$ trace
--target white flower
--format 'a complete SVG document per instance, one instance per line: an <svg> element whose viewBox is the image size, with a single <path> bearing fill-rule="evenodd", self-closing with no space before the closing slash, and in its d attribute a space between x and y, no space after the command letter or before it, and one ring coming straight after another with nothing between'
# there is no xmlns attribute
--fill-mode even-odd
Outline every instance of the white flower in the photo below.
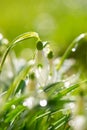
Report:
<svg viewBox="0 0 87 130"><path fill-rule="evenodd" d="M86 120L84 116L80 115L77 116L72 120L69 122L70 124L73 128L73 130L85 130L86 124Z"/></svg>
<svg viewBox="0 0 87 130"><path fill-rule="evenodd" d="M28 98L23 102L23 105L29 107L27 108L32 109L37 103L37 101L35 97L32 96Z"/></svg>

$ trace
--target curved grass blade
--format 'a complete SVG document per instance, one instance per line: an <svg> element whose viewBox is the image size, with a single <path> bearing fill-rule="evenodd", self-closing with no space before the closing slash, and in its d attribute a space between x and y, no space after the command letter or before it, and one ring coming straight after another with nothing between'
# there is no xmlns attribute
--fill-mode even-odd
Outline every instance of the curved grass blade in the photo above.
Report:
<svg viewBox="0 0 87 130"><path fill-rule="evenodd" d="M32 38L37 38L35 39L40 40L38 33L34 32L28 32L26 33L25 33L21 35L20 35L14 39L11 43L11 44L7 49L4 54L1 61L0 68L0 72L1 72L3 65L8 54L10 50L16 46L17 44L18 46L18 43L24 40Z"/></svg>
<svg viewBox="0 0 87 130"><path fill-rule="evenodd" d="M65 59L67 58L70 53L72 48L78 43L80 43L81 40L86 39L87 41L87 33L82 33L84 34L80 34L70 45L65 52L61 59L59 64L57 66L57 70L59 70L63 64Z"/></svg>

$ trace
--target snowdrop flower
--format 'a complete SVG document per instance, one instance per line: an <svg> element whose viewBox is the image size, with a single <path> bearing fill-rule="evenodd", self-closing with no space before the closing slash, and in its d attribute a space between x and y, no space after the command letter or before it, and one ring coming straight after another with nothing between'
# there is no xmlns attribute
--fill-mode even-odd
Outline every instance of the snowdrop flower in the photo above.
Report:
<svg viewBox="0 0 87 130"><path fill-rule="evenodd" d="M37 44L36 57L35 56L36 62L35 64L36 66L35 74L36 72L37 81L39 82L40 86L42 86L46 85L46 82L48 78L49 70L49 66L47 58L44 53L43 48L43 44L40 40Z"/></svg>

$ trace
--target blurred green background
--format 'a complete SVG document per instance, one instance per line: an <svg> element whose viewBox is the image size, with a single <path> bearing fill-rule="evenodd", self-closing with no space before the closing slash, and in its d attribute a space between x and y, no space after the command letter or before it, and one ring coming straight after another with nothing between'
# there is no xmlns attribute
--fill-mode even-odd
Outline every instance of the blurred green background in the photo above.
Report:
<svg viewBox="0 0 87 130"><path fill-rule="evenodd" d="M32 31L38 32L42 40L46 40L51 41L55 49L58 53L62 54L67 47L75 37L84 32L87 32L87 0L12 0L0 0L0 32L10 41L11 41L17 36L25 32ZM34 48L34 46L33 42L29 41L27 41L26 44L22 44L15 49L17 54L19 54L24 55L25 51L21 54L21 51L25 48L27 49L28 47L33 48ZM27 44L30 43L32 44Z"/></svg>

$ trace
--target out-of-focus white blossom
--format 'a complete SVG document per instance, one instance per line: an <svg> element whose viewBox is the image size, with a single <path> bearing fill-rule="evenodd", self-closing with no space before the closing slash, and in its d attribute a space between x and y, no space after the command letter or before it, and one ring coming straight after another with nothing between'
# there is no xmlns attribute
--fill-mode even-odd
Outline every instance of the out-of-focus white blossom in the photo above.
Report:
<svg viewBox="0 0 87 130"><path fill-rule="evenodd" d="M72 126L73 130L86 130L86 120L85 116L81 115L76 116L73 120L72 120L68 123Z"/></svg>
<svg viewBox="0 0 87 130"><path fill-rule="evenodd" d="M7 45L9 42L5 37L3 40L2 38L2 44L3 44Z"/></svg>
<svg viewBox="0 0 87 130"><path fill-rule="evenodd" d="M23 102L23 105L29 107L27 108L32 109L37 103L37 99L36 101L35 97L32 97L32 96L28 98Z"/></svg>

